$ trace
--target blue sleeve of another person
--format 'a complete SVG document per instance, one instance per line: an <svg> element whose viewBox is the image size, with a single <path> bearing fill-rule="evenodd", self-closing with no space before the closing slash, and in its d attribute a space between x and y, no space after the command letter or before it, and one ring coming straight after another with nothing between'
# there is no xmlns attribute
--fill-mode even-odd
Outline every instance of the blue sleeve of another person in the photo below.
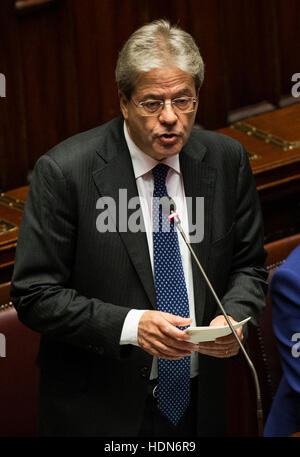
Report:
<svg viewBox="0 0 300 457"><path fill-rule="evenodd" d="M300 246L298 246L275 273L271 281L270 290L272 303L273 323L273 327L276 338L282 366L283 372L282 378L274 399L265 428L265 436L287 436L293 433L300 431Z"/></svg>

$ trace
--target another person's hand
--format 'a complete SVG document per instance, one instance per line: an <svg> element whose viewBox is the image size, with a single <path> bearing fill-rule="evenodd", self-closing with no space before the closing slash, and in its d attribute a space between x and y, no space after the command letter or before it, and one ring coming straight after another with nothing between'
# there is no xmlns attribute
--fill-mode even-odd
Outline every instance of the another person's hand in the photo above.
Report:
<svg viewBox="0 0 300 457"><path fill-rule="evenodd" d="M191 355L191 351L198 350L198 345L187 341L190 337L186 331L178 329L176 326L184 327L189 326L192 322L192 318L184 318L164 312L152 310L144 312L139 322L138 331L138 342L140 347L152 355L162 358L173 360L179 359Z"/></svg>
<svg viewBox="0 0 300 457"><path fill-rule="evenodd" d="M235 355L239 352L240 347L235 337L231 331L230 335L218 338L214 341L202 342L198 344L198 352L207 355L220 358L226 358L231 357ZM217 326L228 325L224 316L219 315L211 321L210 326ZM236 330L236 332L242 342L243 337L242 330L242 326ZM232 324L234 324L237 322L230 316L228 316Z"/></svg>

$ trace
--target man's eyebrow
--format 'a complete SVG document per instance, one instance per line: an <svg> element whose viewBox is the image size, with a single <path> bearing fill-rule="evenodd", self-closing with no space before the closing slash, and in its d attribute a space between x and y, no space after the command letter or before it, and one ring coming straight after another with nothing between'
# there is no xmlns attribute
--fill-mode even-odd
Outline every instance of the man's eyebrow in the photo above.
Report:
<svg viewBox="0 0 300 457"><path fill-rule="evenodd" d="M193 95L192 91L189 88L185 88L178 91L172 96L172 99L177 98L184 95L189 96L193 96ZM141 98L144 100L150 99L163 100L164 98L161 94L147 93Z"/></svg>
<svg viewBox="0 0 300 457"><path fill-rule="evenodd" d="M151 93L147 94L146 93L143 97L143 100L150 99L159 99L159 100L163 99L162 95L155 94Z"/></svg>
<svg viewBox="0 0 300 457"><path fill-rule="evenodd" d="M184 88L186 89L183 89L177 92L176 93L173 98L179 97L183 95L192 96L193 96L193 95L192 91L188 88Z"/></svg>

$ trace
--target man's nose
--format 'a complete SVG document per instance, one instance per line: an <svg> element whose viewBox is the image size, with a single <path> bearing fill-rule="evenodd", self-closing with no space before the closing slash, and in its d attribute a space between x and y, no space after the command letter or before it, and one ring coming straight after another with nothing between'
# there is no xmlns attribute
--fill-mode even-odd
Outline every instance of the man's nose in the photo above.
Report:
<svg viewBox="0 0 300 457"><path fill-rule="evenodd" d="M165 102L165 103L159 117L160 122L170 124L174 124L177 120L178 118L174 110L174 108L170 100L169 102Z"/></svg>

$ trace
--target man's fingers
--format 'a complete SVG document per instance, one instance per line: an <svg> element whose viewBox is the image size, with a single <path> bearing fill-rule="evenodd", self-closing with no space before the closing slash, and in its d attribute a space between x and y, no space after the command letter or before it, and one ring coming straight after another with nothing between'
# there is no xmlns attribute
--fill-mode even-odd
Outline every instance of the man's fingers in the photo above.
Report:
<svg viewBox="0 0 300 457"><path fill-rule="evenodd" d="M214 357L225 358L231 357L235 355L239 352L240 346L232 332L229 335L222 337L210 342L199 343L198 348L198 352L202 354L209 355ZM211 326L220 325L227 325L226 319L222 316L217 316L210 324ZM236 332L241 341L243 339L242 328L238 328ZM230 320L234 324L235 322L233 318L229 316Z"/></svg>
<svg viewBox="0 0 300 457"><path fill-rule="evenodd" d="M198 348L198 352L199 352L206 355L210 355L216 357L230 357L237 354L239 352L239 348L240 348L236 340L234 341L221 344L217 344L216 340L212 342L200 343L199 342Z"/></svg>
<svg viewBox="0 0 300 457"><path fill-rule="evenodd" d="M218 344L230 344L230 343L234 342L237 344L238 344L234 335L232 334L234 333L230 333L229 335L217 338L216 337L215 343ZM242 327L241 327L236 330L237 335L240 339L242 342L243 338Z"/></svg>
<svg viewBox="0 0 300 457"><path fill-rule="evenodd" d="M171 314L172 313L161 312L161 315L167 320L174 325L185 326L189 325L192 323L192 319L189 317L190 318L186 318L179 316Z"/></svg>
<svg viewBox="0 0 300 457"><path fill-rule="evenodd" d="M172 347L165 344L159 341L155 341L157 342L152 346L152 354L162 358L177 359L183 358L183 357L192 355L190 350L184 350Z"/></svg>
<svg viewBox="0 0 300 457"><path fill-rule="evenodd" d="M192 323L192 319L190 318L184 318L180 316L169 314L171 313L160 312L161 316L165 321L169 323L169 325L165 324L166 326L164 327L163 325L162 329L164 328L166 329L166 333L167 333L171 332L174 337L176 337L176 336L180 339L185 339L185 340L190 336L186 333L182 333L183 331L179 329L176 328L179 327L187 327Z"/></svg>
<svg viewBox="0 0 300 457"><path fill-rule="evenodd" d="M185 341L190 338L189 334L183 330L177 328L177 326L185 327L191 324L192 320L191 318L184 318L167 313L156 311L146 311L142 316L140 321L140 325L144 322L144 330L147 325L147 330L154 335L161 337L160 333L164 335L169 338L180 341Z"/></svg>
<svg viewBox="0 0 300 457"><path fill-rule="evenodd" d="M226 345L218 345L213 342L211 342L211 344L204 343L200 343L198 346L198 352L202 354L208 355L216 357L226 358L235 355L239 352L239 347L238 343Z"/></svg>
<svg viewBox="0 0 300 457"><path fill-rule="evenodd" d="M142 348L151 354L159 357L173 359L179 359L191 355L191 351L190 347L179 347L174 344L172 340L170 345L163 339L161 340L157 338L153 339L149 338L144 338L146 339L141 340L140 344Z"/></svg>
<svg viewBox="0 0 300 457"><path fill-rule="evenodd" d="M176 326L182 326L184 327L190 324L192 320L189 318L184 318L167 313L156 311L146 311L142 316L139 323L138 334L138 341L140 346L149 353L158 357L177 359L190 355L192 350L196 350L198 346L186 341L189 337L184 330L180 330Z"/></svg>

